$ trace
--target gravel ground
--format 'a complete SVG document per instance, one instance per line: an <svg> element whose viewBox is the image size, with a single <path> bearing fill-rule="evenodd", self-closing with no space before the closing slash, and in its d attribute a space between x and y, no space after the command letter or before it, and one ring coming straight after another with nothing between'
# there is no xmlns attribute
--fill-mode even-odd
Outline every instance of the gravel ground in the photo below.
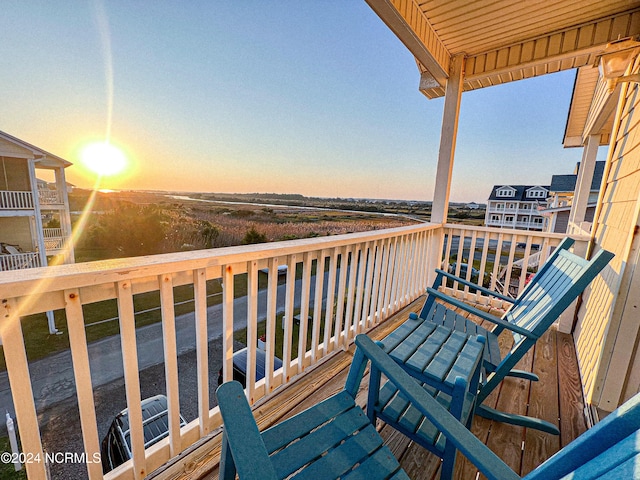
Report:
<svg viewBox="0 0 640 480"><path fill-rule="evenodd" d="M83 453L83 444L76 397L73 397L38 413L41 427L43 447L48 453L67 452ZM122 409L126 408L126 397L123 377L113 382L94 389L94 396L99 436L100 440L105 436L112 420ZM178 363L180 402L181 415L189 422L198 416L196 352L192 351L179 356ZM141 393L142 399L159 394L166 394L164 362L140 371ZM209 342L209 371L210 407L217 405L215 393L218 372L221 367L222 338L218 338ZM52 480L78 480L88 478L85 464L69 463L59 463L51 466ZM242 344L236 344L235 349L242 348Z"/></svg>

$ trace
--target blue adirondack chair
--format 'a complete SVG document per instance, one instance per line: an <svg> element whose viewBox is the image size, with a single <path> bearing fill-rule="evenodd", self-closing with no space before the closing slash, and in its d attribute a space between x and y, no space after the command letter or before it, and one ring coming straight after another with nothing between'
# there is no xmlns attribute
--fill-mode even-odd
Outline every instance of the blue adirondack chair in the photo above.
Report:
<svg viewBox="0 0 640 480"><path fill-rule="evenodd" d="M441 270L436 270L437 276L432 288L427 288L428 297L419 315L412 314L409 319L390 334L382 341L385 351L395 358L397 349L401 348L405 342L417 343L415 337L421 335L420 325L427 321L469 334L481 335L486 338L484 365L485 374L481 380L477 399L476 414L494 420L536 429L555 434L559 433L556 426L540 419L502 412L481 404L507 375L534 380L539 378L532 373L513 369L518 362L607 264L614 254L601 249L589 262L567 251L574 241L567 238L560 244L518 297L513 299L479 286ZM466 304L437 290L445 278L450 279L476 289L486 295L498 297L513 304L501 318L497 317ZM497 338L505 329L513 334L514 343L510 351L502 358ZM469 312L496 325L492 330L488 330L459 314L447 305Z"/></svg>
<svg viewBox="0 0 640 480"><path fill-rule="evenodd" d="M612 480L627 479L640 479L640 394L638 394L604 419L524 477L527 480L553 480L560 479L573 480L608 479ZM447 443L451 443L463 454L490 480L514 480L522 478L512 470L495 454L415 381L410 381L398 364L385 354L372 341L366 342L360 335L356 340L356 344L372 362L372 376L375 369L390 378L394 378L394 383L415 409L446 438Z"/></svg>
<svg viewBox="0 0 640 480"><path fill-rule="evenodd" d="M294 473L296 479L305 478L316 480L341 478L374 480L380 478L404 479L408 478L377 432L375 426L361 408L354 401L369 359L372 364L371 372L374 376L383 369L375 367L381 358L388 359L387 355L364 334L357 337L357 347L344 389L338 393L297 415L260 433L253 417L242 387L238 382L228 382L221 385L216 392L224 425L220 472L220 480L233 480L237 472L241 480L252 479L279 479L286 478ZM427 392L416 381L399 368L393 375L387 375L389 383L396 386L396 393L403 394L408 383ZM446 442L452 469L456 451L453 443L440 441L443 450ZM438 431L434 426L429 427L426 421L421 429L437 441ZM377 396L372 396L369 401L377 402Z"/></svg>

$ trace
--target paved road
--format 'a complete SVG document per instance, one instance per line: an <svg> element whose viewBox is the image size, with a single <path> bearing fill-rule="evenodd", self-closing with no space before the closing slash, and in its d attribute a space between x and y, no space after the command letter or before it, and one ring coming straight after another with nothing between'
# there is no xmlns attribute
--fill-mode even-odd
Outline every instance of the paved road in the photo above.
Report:
<svg viewBox="0 0 640 480"><path fill-rule="evenodd" d="M32 381L32 386L38 412L75 395L75 385L70 351L65 351L30 363L29 367ZM88 344L92 380L94 388L113 382L123 377L123 368L120 337L116 335ZM157 323L136 329L139 369L143 370L164 362L162 334L162 325ZM193 313L176 317L176 330L178 354L182 355L195 349L195 317ZM212 340L220 337L222 333L222 304L208 307L208 339ZM0 375L0 412L9 411L15 419L15 413L7 373L3 371ZM241 297L234 300L234 330L246 328L247 310L247 297ZM267 290L261 290L258 294L258 304L259 320L266 318ZM277 312L283 312L285 301L285 285L278 285ZM297 280L296 287L295 306L300 307L301 280Z"/></svg>

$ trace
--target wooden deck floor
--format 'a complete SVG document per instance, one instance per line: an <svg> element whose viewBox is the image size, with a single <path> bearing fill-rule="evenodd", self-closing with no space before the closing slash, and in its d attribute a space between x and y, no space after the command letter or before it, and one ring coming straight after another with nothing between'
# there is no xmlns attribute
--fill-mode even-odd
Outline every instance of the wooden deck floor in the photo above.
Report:
<svg viewBox="0 0 640 480"><path fill-rule="evenodd" d="M539 417L558 425L561 433L557 436L519 427L499 423L476 417L471 430L521 476L529 472L585 430L584 409L574 345L570 335L562 334L552 328L536 345L517 368L533 371L541 377L539 383L511 378L504 381L487 401L490 406L506 411ZM254 410L259 426L261 430L301 411L340 390L344 384L353 350L334 356ZM388 445L413 480L439 479L439 459L389 427L378 425ZM214 448L193 470L200 473L190 478L217 479L219 448ZM408 317L410 312L419 310L424 300L419 299L369 335L375 338L382 338ZM462 456L458 454L455 479L477 479L477 470ZM358 400L362 405L366 400L366 378ZM501 342L501 348L510 348L509 338L505 337Z"/></svg>

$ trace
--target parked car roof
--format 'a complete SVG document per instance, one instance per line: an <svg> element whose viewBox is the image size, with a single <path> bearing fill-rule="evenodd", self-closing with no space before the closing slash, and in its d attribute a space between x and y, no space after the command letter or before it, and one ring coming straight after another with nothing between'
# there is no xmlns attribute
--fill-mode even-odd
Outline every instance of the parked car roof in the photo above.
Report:
<svg viewBox="0 0 640 480"><path fill-rule="evenodd" d="M264 379L265 373L266 353L263 349L257 348L255 361L256 363L256 380ZM234 367L246 375L247 355L248 350L246 347L234 353L233 360ZM282 360L277 357L274 357L274 371L282 367Z"/></svg>

